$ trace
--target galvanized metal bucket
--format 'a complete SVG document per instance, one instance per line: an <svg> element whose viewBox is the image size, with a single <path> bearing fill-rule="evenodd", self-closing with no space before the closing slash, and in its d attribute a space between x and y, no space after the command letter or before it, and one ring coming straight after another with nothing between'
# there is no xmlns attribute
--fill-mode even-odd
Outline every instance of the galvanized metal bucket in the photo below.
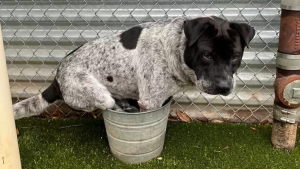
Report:
<svg viewBox="0 0 300 169"><path fill-rule="evenodd" d="M151 111L134 113L120 112L112 110L107 110L103 112L104 121L108 138L110 149L113 155L120 160L124 162L133 164L145 162L150 160L160 155L163 149L167 124L171 101L171 97L166 104L160 108L156 110Z"/></svg>

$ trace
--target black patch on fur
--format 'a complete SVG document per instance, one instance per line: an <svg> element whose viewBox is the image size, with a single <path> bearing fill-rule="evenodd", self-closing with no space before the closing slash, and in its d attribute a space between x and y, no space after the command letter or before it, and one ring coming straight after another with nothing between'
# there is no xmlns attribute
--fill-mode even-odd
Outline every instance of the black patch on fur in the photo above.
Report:
<svg viewBox="0 0 300 169"><path fill-rule="evenodd" d="M181 82L176 76L172 75L171 77L176 83L180 83Z"/></svg>
<svg viewBox="0 0 300 169"><path fill-rule="evenodd" d="M42 97L49 103L52 103L56 101L57 100L62 99L62 95L60 90L59 85L56 79L54 79L54 80L50 86L42 93Z"/></svg>
<svg viewBox="0 0 300 169"><path fill-rule="evenodd" d="M22 104L22 108L23 106L25 110L28 111L30 110L28 110L29 108L29 102L25 102Z"/></svg>
<svg viewBox="0 0 300 169"><path fill-rule="evenodd" d="M120 37L120 41L122 44L124 48L129 49L135 49L137 44L138 40L143 28L139 27L140 26L137 26L133 27L123 32Z"/></svg>
<svg viewBox="0 0 300 169"><path fill-rule="evenodd" d="M113 46L112 49L115 49L115 46Z"/></svg>
<svg viewBox="0 0 300 169"><path fill-rule="evenodd" d="M112 76L108 76L107 79L109 82L113 82L113 77Z"/></svg>

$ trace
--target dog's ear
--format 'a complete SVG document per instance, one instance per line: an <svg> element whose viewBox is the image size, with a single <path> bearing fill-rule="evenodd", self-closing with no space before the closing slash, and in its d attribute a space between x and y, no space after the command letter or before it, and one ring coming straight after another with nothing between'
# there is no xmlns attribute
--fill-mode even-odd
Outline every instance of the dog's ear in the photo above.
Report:
<svg viewBox="0 0 300 169"><path fill-rule="evenodd" d="M210 25L207 18L195 18L197 19L188 20L184 22L184 32L186 37L188 41L188 47L192 46L200 37Z"/></svg>
<svg viewBox="0 0 300 169"><path fill-rule="evenodd" d="M248 48L249 48L249 44L252 39L254 38L255 32L254 28L251 26L247 24L243 23L231 23L232 28L237 30L241 36L247 47Z"/></svg>

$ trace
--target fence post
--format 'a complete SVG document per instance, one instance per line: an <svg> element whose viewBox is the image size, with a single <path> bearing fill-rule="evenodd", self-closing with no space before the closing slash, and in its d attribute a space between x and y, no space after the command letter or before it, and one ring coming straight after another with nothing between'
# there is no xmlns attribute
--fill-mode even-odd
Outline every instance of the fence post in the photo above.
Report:
<svg viewBox="0 0 300 169"><path fill-rule="evenodd" d="M8 77L5 56L2 36L1 25L0 26L0 80L0 107L0 169L21 169L21 165L18 145L16 131L15 123L12 106L11 96Z"/></svg>
<svg viewBox="0 0 300 169"><path fill-rule="evenodd" d="M273 112L274 121L272 129L272 134L271 139L272 143L275 148L291 150L295 148L296 137L297 131L297 127L300 115L300 44L300 0L282 0L281 5L282 12L281 13L281 18L279 40L277 56L276 61L277 66L276 73L276 77L274 85L275 91L275 96Z"/></svg>

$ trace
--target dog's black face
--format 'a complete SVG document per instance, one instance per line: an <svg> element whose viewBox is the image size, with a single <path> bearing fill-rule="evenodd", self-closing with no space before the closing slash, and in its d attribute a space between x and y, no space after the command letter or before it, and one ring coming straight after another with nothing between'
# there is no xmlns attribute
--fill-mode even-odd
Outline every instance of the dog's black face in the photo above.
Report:
<svg viewBox="0 0 300 169"><path fill-rule="evenodd" d="M216 17L204 17L187 21L184 26L184 31L187 38L187 45L184 54L184 61L191 69L195 71L197 78L196 86L205 93L227 95L231 93L235 86L235 79L233 75L235 74L241 63L244 49L254 37L255 31L252 27L246 24L231 23Z"/></svg>

